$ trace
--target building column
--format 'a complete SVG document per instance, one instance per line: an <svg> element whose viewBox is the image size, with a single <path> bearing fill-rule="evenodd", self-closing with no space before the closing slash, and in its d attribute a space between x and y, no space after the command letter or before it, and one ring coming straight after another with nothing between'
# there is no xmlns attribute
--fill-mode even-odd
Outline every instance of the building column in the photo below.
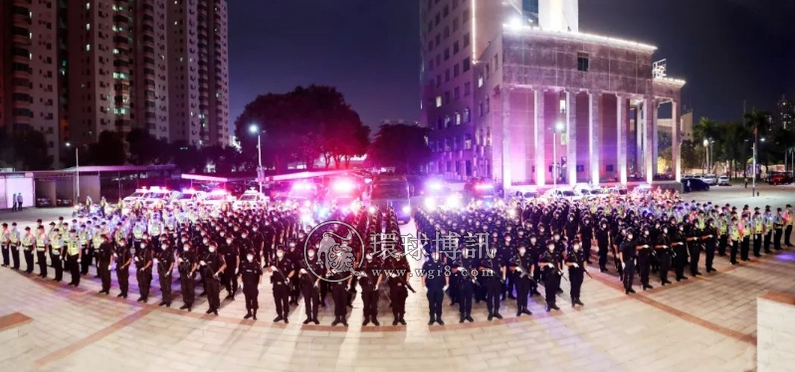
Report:
<svg viewBox="0 0 795 372"><path fill-rule="evenodd" d="M672 165L674 172L674 178L677 182L681 180L681 137L680 122L678 102L671 100L672 114Z"/></svg>
<svg viewBox="0 0 795 372"><path fill-rule="evenodd" d="M500 92L501 106L502 110L501 131L502 158L501 162L502 172L502 179L503 189L507 191L512 185L510 155L511 157L510 135L511 117L510 96L513 89L509 88L503 87Z"/></svg>
<svg viewBox="0 0 795 372"><path fill-rule="evenodd" d="M576 154L577 150L576 145L577 145L576 110L576 92L569 91L565 91L566 99L566 129L567 163L567 175L568 183L573 186L577 181L577 158Z"/></svg>
<svg viewBox="0 0 795 372"><path fill-rule="evenodd" d="M643 151L645 168L646 180L650 185L652 183L656 168L656 129L657 103L655 99L646 97L644 100L644 128L644 147Z"/></svg>
<svg viewBox="0 0 795 372"><path fill-rule="evenodd" d="M539 188L545 186L545 178L547 166L545 156L546 152L545 137L546 132L544 107L545 101L544 102L545 89L534 89L534 139L536 180L536 184Z"/></svg>
<svg viewBox="0 0 795 372"><path fill-rule="evenodd" d="M628 176L627 151L627 135L628 127L626 122L628 118L627 115L627 102L628 98L625 96L617 95L617 112L616 116L617 134L617 163L619 174L619 180L622 185L626 185Z"/></svg>
<svg viewBox="0 0 795 372"><path fill-rule="evenodd" d="M635 129L636 135L636 147L635 151L636 167L636 173L641 173L645 175L646 163L645 159L646 141L645 127L646 119L646 109L645 100L641 100L636 107Z"/></svg>
<svg viewBox="0 0 795 372"><path fill-rule="evenodd" d="M590 162L589 166L591 183L595 186L599 185L600 181L600 171L601 167L600 156L600 152L602 147L601 134L601 116L602 92L588 92L589 102L589 121L588 125L589 133L589 158Z"/></svg>

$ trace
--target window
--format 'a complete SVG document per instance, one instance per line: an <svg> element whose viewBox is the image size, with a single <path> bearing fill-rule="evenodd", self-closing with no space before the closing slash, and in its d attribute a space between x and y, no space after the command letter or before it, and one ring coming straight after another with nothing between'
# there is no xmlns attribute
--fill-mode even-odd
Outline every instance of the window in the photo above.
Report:
<svg viewBox="0 0 795 372"><path fill-rule="evenodd" d="M483 117L484 113L484 103L483 101L479 101L478 112L479 117Z"/></svg>
<svg viewBox="0 0 795 372"><path fill-rule="evenodd" d="M479 88L483 86L484 80L483 76L481 73L478 79L478 86Z"/></svg>
<svg viewBox="0 0 795 372"><path fill-rule="evenodd" d="M431 52L433 48L433 41L430 41L428 44L428 51Z"/></svg>
<svg viewBox="0 0 795 372"><path fill-rule="evenodd" d="M447 39L450 35L450 31L449 26L445 26L444 31L444 38Z"/></svg>
<svg viewBox="0 0 795 372"><path fill-rule="evenodd" d="M435 25L439 25L441 19L440 15L441 14L437 12L437 14L435 16Z"/></svg>
<svg viewBox="0 0 795 372"><path fill-rule="evenodd" d="M490 112L490 97L486 97L485 104L485 110L487 113Z"/></svg>
<svg viewBox="0 0 795 372"><path fill-rule="evenodd" d="M470 34L468 33L467 32L464 36L463 43L463 47L465 47L469 46L470 42Z"/></svg>
<svg viewBox="0 0 795 372"><path fill-rule="evenodd" d="M469 123L471 118L470 110L468 107L464 109L463 116L463 122L465 123Z"/></svg>
<svg viewBox="0 0 795 372"><path fill-rule="evenodd" d="M440 87L441 85L441 75L437 75L436 80L436 87Z"/></svg>
<svg viewBox="0 0 795 372"><path fill-rule="evenodd" d="M466 82L464 86L464 96L469 96L471 93L471 84L470 82Z"/></svg>
<svg viewBox="0 0 795 372"><path fill-rule="evenodd" d="M472 176L472 162L468 160L465 162L466 172L466 176Z"/></svg>
<svg viewBox="0 0 795 372"><path fill-rule="evenodd" d="M457 110L454 115L455 119L455 125L460 125L461 123L461 115Z"/></svg>
<svg viewBox="0 0 795 372"><path fill-rule="evenodd" d="M450 70L448 69L446 70L445 71L445 82L449 82L450 78Z"/></svg>
<svg viewBox="0 0 795 372"><path fill-rule="evenodd" d="M451 119L449 115L446 115L444 119L444 128L449 128L451 121Z"/></svg>
<svg viewBox="0 0 795 372"><path fill-rule="evenodd" d="M440 45L441 39L441 34L437 34L435 38L435 41L436 45Z"/></svg>
<svg viewBox="0 0 795 372"><path fill-rule="evenodd" d="M459 19L456 17L453 21L453 32L457 31L459 27Z"/></svg>
<svg viewBox="0 0 795 372"><path fill-rule="evenodd" d="M445 61L449 59L450 55L450 52L449 48L446 48L444 51L444 59Z"/></svg>
<svg viewBox="0 0 795 372"><path fill-rule="evenodd" d="M437 96L435 102L436 100L436 106L437 108L442 106L442 96Z"/></svg>
<svg viewBox="0 0 795 372"><path fill-rule="evenodd" d="M611 165L607 165L606 167L606 171L609 172L614 172L614 167L611 163Z"/></svg>
<svg viewBox="0 0 795 372"><path fill-rule="evenodd" d="M455 87L454 90L454 99L457 100L460 98L460 89L459 87Z"/></svg>
<svg viewBox="0 0 795 372"><path fill-rule="evenodd" d="M453 50L453 54L457 54L458 53L460 48L459 46L459 42L457 41L454 42Z"/></svg>
<svg viewBox="0 0 795 372"><path fill-rule="evenodd" d="M471 149L472 147L472 136L471 134L467 134L465 135L464 144L464 149L467 150Z"/></svg>
<svg viewBox="0 0 795 372"><path fill-rule="evenodd" d="M459 65L457 64L455 65L454 66L454 77L458 77L460 73L459 71L460 69L459 70Z"/></svg>
<svg viewBox="0 0 795 372"><path fill-rule="evenodd" d="M449 6L445 5L445 7L443 9L443 16L446 17L449 15Z"/></svg>
<svg viewBox="0 0 795 372"><path fill-rule="evenodd" d="M577 60L578 58L578 71L584 72L588 72L589 70L589 55L586 53L578 53Z"/></svg>
<svg viewBox="0 0 795 372"><path fill-rule="evenodd" d="M447 91L444 94L444 101L445 103L449 103L451 101L450 97L450 93L451 92Z"/></svg>
<svg viewBox="0 0 795 372"><path fill-rule="evenodd" d="M493 61L494 67L494 71L496 72L498 70L499 66L499 54L496 54L494 57L494 63Z"/></svg>
<svg viewBox="0 0 795 372"><path fill-rule="evenodd" d="M463 65L463 71L465 72L470 70L470 59L469 57L465 59L464 58Z"/></svg>
<svg viewBox="0 0 795 372"><path fill-rule="evenodd" d="M470 11L469 9L465 9L463 13L463 22L466 23L470 18Z"/></svg>

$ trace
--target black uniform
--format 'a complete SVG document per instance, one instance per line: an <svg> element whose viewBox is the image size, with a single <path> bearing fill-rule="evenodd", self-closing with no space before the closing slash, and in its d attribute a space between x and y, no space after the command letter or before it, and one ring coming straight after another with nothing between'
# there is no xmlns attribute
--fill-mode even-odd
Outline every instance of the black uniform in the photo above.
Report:
<svg viewBox="0 0 795 372"><path fill-rule="evenodd" d="M377 318L378 312L379 292L377 286L380 275L380 264L376 258L373 258L365 261L360 269L366 276L361 276L358 282L361 288L361 294L363 305L364 320L363 325L367 325L371 321L375 326L379 325Z"/></svg>
<svg viewBox="0 0 795 372"><path fill-rule="evenodd" d="M531 251L525 251L523 255L520 250L512 259L515 269L513 274L517 292L517 316L521 316L521 314L526 314L531 315L531 312L527 308L528 298L533 280L531 277L533 274L534 259L532 255Z"/></svg>
<svg viewBox="0 0 795 372"><path fill-rule="evenodd" d="M623 257L622 266L623 264L623 272L622 277L625 290L626 293L634 293L632 287L634 278L635 270L636 246L635 240L626 239L621 243L620 250Z"/></svg>
<svg viewBox="0 0 795 372"><path fill-rule="evenodd" d="M303 324L308 324L310 321L316 324L320 323L317 319L319 310L320 295L319 290L320 282L318 278L325 276L325 272L317 256L316 254L311 258L307 257L307 260L299 260L300 267L303 271L299 273L300 287L304 299L305 305L305 311L307 318Z"/></svg>
<svg viewBox="0 0 795 372"><path fill-rule="evenodd" d="M558 250L553 250L552 252L548 249L543 252L539 258L539 266L543 272L543 276L545 289L545 296L548 312L553 309L558 310L560 309L556 306L556 294L559 288L561 279L561 265L562 259Z"/></svg>
<svg viewBox="0 0 795 372"><path fill-rule="evenodd" d="M153 261L151 249L147 248L140 249L142 248L137 249L134 258L136 269L136 275L140 293L139 302L147 302L152 278L152 261Z"/></svg>
<svg viewBox="0 0 795 372"><path fill-rule="evenodd" d="M427 289L427 296L429 304L429 326L436 322L443 325L442 316L442 307L444 298L445 276L445 265L441 260L436 260L430 259L424 263L422 268L425 275L425 285Z"/></svg>
<svg viewBox="0 0 795 372"><path fill-rule="evenodd" d="M708 272L717 271L713 268L713 264L716 247L717 239L717 231L715 227L713 227L711 223L708 223L702 233L702 238L704 246L706 256L705 261L706 267L706 271Z"/></svg>
<svg viewBox="0 0 795 372"><path fill-rule="evenodd" d="M500 297L502 293L503 281L502 269L499 258L496 256L494 257L486 257L480 261L480 265L481 275L484 279L483 283L485 284L486 290L486 297L488 314L488 319L491 320L494 316L501 320L502 316L499 314L500 304Z"/></svg>
<svg viewBox="0 0 795 372"><path fill-rule="evenodd" d="M172 266L174 263L174 253L173 248L169 245L162 245L162 250L158 255L158 271L160 287L161 288L162 300L161 304L170 307L172 299L172 290L171 286L172 272Z"/></svg>
<svg viewBox="0 0 795 372"><path fill-rule="evenodd" d="M568 266L569 279L571 286L570 293L573 307L576 304L583 305L580 300L581 288L584 279L585 267L585 252L580 249L576 250L572 248L566 253L565 262L577 264Z"/></svg>
<svg viewBox="0 0 795 372"><path fill-rule="evenodd" d="M404 315L405 313L405 302L408 296L408 291L406 279L409 269L408 261L401 257L398 258L388 257L384 264L384 269L390 272L388 282L390 290L389 294L394 318L393 325L400 323L405 325Z"/></svg>
<svg viewBox="0 0 795 372"><path fill-rule="evenodd" d="M114 251L114 247L113 243L107 242L103 242L96 251L98 265L97 270L101 280L102 286L100 293L108 294L111 286L111 277L110 268Z"/></svg>
<svg viewBox="0 0 795 372"><path fill-rule="evenodd" d="M206 293L208 298L209 308L206 314L214 313L216 316L220 305L220 279L218 272L224 267L225 263L223 256L217 250L213 252L209 252L204 256L203 260L205 264L203 267L202 278L204 282Z"/></svg>
<svg viewBox="0 0 795 372"><path fill-rule="evenodd" d="M345 326L347 326L347 293L350 273L330 271L326 274L331 282L332 290L332 297L334 301L334 307L335 319L332 323L333 326L341 323ZM287 296L285 292L285 305ZM285 291L287 290L285 286Z"/></svg>
<svg viewBox="0 0 795 372"><path fill-rule="evenodd" d="M253 317L254 320L257 320L256 315L258 307L258 296L259 292L258 287L260 281L263 274L261 267L253 258L251 261L246 260L240 264L240 276L242 277L243 289L246 305L247 314L245 318Z"/></svg>
<svg viewBox="0 0 795 372"><path fill-rule="evenodd" d="M289 276L294 270L294 264L284 256L281 259L277 258L273 263L276 268L272 273L270 281L272 282L273 294L276 306L277 316L273 322L277 322L283 320L288 323L289 307Z"/></svg>
<svg viewBox="0 0 795 372"><path fill-rule="evenodd" d="M472 303L475 287L478 282L473 270L475 270L477 262L475 258L469 257L465 257L462 255L457 260L454 265L456 269L455 275L459 287L458 290L458 298L460 317L460 324L465 320L472 322L474 321L471 317Z"/></svg>
<svg viewBox="0 0 795 372"><path fill-rule="evenodd" d="M231 244L225 244L220 246L219 249L224 258L226 265L222 278L224 286L228 294L226 298L234 300L234 296L238 290L237 271L238 269L237 264L240 257L240 252L234 242Z"/></svg>
<svg viewBox="0 0 795 372"><path fill-rule="evenodd" d="M650 236L645 234L645 232L637 239L636 244L638 263L641 283L644 290L652 288L649 281L651 258L653 251L653 242Z"/></svg>
<svg viewBox="0 0 795 372"><path fill-rule="evenodd" d="M655 243L655 249L660 268L660 272L659 270L661 284L664 285L671 283L668 280L668 273L670 269L672 256L671 239L667 231L663 230L663 233L659 234Z"/></svg>
<svg viewBox="0 0 795 372"><path fill-rule="evenodd" d="M698 270L698 265L702 248L701 245L702 234L700 229L696 226L691 226L687 234L687 241L688 251L690 258L689 260L690 272L692 276L700 275L701 274Z"/></svg>
<svg viewBox="0 0 795 372"><path fill-rule="evenodd" d="M178 270L180 274L180 283L183 300L183 305L180 309L187 309L191 312L195 297L195 284L194 280L195 278L194 265L196 265L198 260L195 252L189 250L185 252L183 249L178 258Z"/></svg>
<svg viewBox="0 0 795 372"><path fill-rule="evenodd" d="M118 297L126 298L127 296L129 284L129 266L131 262L132 256L128 248L125 246L118 245L114 253L116 264L116 268L117 280L119 284L120 293ZM78 270L75 266L72 270Z"/></svg>
<svg viewBox="0 0 795 372"><path fill-rule="evenodd" d="M673 248L673 263L675 275L677 281L687 279L684 275L684 270L688 260L687 249L685 242L686 237L681 224L678 229L671 234L671 244Z"/></svg>

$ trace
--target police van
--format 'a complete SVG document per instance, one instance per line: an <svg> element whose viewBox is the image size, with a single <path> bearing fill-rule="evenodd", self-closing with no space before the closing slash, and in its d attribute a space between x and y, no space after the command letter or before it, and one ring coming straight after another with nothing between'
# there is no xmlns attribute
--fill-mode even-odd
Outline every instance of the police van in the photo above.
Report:
<svg viewBox="0 0 795 372"><path fill-rule="evenodd" d="M262 193L252 189L243 192L245 193L232 203L235 209L242 208L248 208L265 206L269 202L269 198Z"/></svg>

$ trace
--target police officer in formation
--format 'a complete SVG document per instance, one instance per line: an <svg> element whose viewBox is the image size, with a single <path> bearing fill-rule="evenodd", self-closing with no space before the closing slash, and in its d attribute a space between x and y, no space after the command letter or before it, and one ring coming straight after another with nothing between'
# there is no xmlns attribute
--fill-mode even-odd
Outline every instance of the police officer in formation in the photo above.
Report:
<svg viewBox="0 0 795 372"><path fill-rule="evenodd" d="M259 291L258 287L262 282L263 271L259 263L255 261L255 255L253 250L246 253L246 260L241 263L239 271L239 274L242 280L247 313L244 317L244 319L254 318L252 319L257 321L258 299Z"/></svg>

